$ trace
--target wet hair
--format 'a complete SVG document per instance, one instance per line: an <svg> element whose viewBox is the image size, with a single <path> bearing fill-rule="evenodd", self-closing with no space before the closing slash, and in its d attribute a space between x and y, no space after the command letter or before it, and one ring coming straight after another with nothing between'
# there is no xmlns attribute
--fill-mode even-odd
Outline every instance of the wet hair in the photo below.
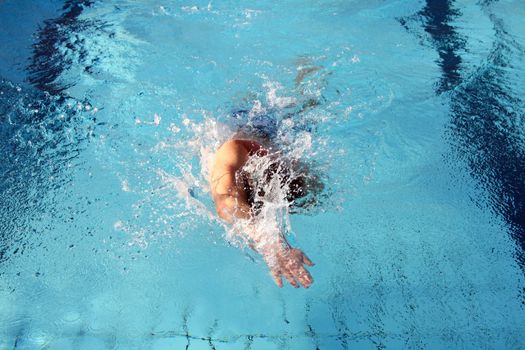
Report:
<svg viewBox="0 0 525 350"><path fill-rule="evenodd" d="M290 205L290 210L292 213L300 211L301 209L305 210L318 204L320 199L319 197L324 188L324 185L318 176L313 175L306 166L302 165L303 169L299 172L295 173L291 173L289 169L285 169L285 173L280 180L282 185L286 191L286 198Z"/></svg>
<svg viewBox="0 0 525 350"><path fill-rule="evenodd" d="M267 184L277 175L281 189L285 190L285 198L289 204L289 209L291 213L303 212L317 205L320 201L320 196L324 189L324 185L319 176L313 174L308 166L297 161L289 161L281 159L270 164L264 171L263 177ZM255 189L246 182L244 187L248 194L249 199L249 203L257 213L265 203L255 200L256 194L260 197L265 197L264 189L259 186Z"/></svg>

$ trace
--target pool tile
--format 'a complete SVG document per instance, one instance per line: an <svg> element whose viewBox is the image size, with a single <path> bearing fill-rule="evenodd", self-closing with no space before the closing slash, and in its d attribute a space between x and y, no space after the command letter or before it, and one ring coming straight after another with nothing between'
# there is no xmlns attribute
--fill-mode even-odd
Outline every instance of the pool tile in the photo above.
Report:
<svg viewBox="0 0 525 350"><path fill-rule="evenodd" d="M182 350L186 349L187 344L188 342L186 338L184 337L175 337L171 338L164 338L156 339L152 342L151 346L151 350L177 350L182 349Z"/></svg>

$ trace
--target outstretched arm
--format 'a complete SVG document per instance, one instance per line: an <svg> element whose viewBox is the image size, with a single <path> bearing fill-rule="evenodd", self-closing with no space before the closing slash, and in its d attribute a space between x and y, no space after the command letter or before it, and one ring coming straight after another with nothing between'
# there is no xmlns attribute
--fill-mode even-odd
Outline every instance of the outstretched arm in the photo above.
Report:
<svg viewBox="0 0 525 350"><path fill-rule="evenodd" d="M211 178L211 189L218 216L222 219L231 224L240 219L242 232L256 251L261 254L269 268L277 286L282 287L281 275L285 277L297 289L301 283L307 289L313 282L312 277L303 265L313 266L312 261L301 251L290 246L283 235L279 233L277 227L263 227L254 222L251 208L248 202L246 191L235 176L246 162L253 151L247 141L233 140L224 144L217 152Z"/></svg>

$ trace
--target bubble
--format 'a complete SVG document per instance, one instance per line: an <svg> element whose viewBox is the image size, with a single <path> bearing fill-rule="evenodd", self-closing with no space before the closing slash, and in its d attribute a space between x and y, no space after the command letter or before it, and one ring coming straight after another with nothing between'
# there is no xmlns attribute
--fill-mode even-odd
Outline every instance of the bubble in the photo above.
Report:
<svg viewBox="0 0 525 350"><path fill-rule="evenodd" d="M121 183L121 187L122 191L126 192L130 192L130 189L129 184L127 179L123 179Z"/></svg>
<svg viewBox="0 0 525 350"><path fill-rule="evenodd" d="M79 321L81 316L80 315L78 312L74 311L69 311L71 312L67 312L62 318L63 321L69 323L75 323Z"/></svg>
<svg viewBox="0 0 525 350"><path fill-rule="evenodd" d="M179 127L178 128L176 124L172 123L171 123L169 127L169 130L174 133L176 133L180 132L181 129Z"/></svg>
<svg viewBox="0 0 525 350"><path fill-rule="evenodd" d="M156 112L154 115L154 122L153 120L154 125L158 126L159 124L160 126L161 118Z"/></svg>
<svg viewBox="0 0 525 350"><path fill-rule="evenodd" d="M124 226L124 223L120 220L119 220L114 223L113 228L116 230L123 230Z"/></svg>

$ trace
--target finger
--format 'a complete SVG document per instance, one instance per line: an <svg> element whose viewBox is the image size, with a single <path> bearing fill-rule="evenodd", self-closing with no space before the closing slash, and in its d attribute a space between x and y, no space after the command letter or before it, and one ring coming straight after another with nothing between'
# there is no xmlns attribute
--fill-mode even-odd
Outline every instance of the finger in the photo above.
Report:
<svg viewBox="0 0 525 350"><path fill-rule="evenodd" d="M309 266L314 266L315 264L305 255L307 254L302 253L302 257L303 263Z"/></svg>
<svg viewBox="0 0 525 350"><path fill-rule="evenodd" d="M282 280L280 275L281 275L279 271L276 271L272 270L271 273L274 280L276 284L279 288L282 288L283 286Z"/></svg>
<svg viewBox="0 0 525 350"><path fill-rule="evenodd" d="M313 279L310 274L306 269L302 268L301 269L296 276L296 278L303 286L303 287L307 288L313 283Z"/></svg>
<svg viewBox="0 0 525 350"><path fill-rule="evenodd" d="M282 272L285 277L291 285L295 288L299 288L299 286L297 282L294 278L292 274L291 274L289 270L283 270Z"/></svg>

